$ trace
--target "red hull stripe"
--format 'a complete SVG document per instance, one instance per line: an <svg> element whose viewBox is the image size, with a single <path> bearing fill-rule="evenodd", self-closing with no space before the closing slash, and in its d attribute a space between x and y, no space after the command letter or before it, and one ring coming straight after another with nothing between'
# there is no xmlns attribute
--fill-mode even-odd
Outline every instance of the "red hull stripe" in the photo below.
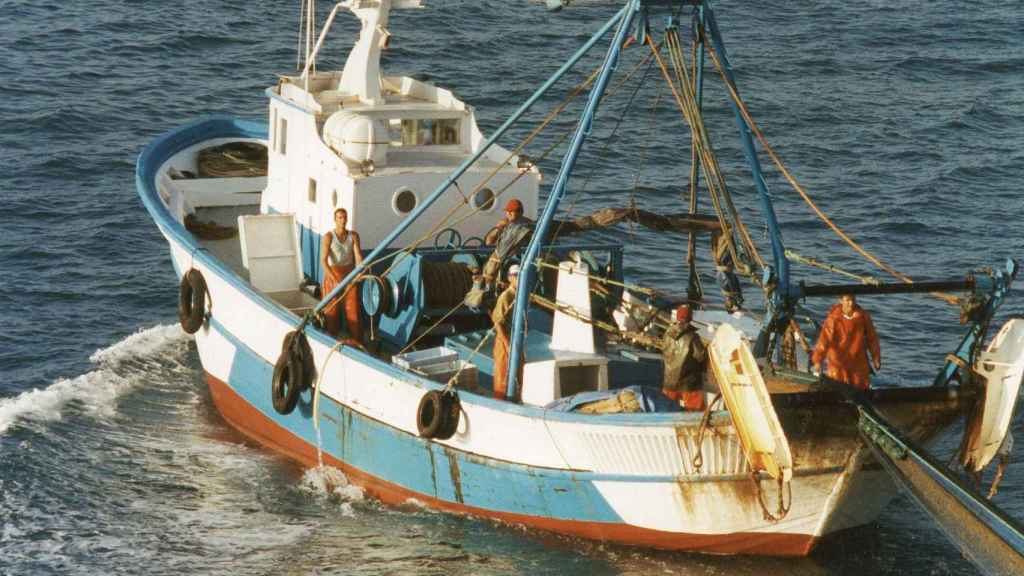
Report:
<svg viewBox="0 0 1024 576"><path fill-rule="evenodd" d="M684 550L723 554L753 554L779 556L803 556L809 553L817 539L811 535L801 534L751 532L716 535L668 532L615 523L574 521L494 511L443 500L406 489L399 485L368 474L324 453L325 464L338 468L346 474L350 482L386 504L399 505L413 499L433 509L482 517L588 539L669 550ZM316 449L254 408L223 381L206 373L206 379L215 405L227 422L248 437L309 467L317 466Z"/></svg>

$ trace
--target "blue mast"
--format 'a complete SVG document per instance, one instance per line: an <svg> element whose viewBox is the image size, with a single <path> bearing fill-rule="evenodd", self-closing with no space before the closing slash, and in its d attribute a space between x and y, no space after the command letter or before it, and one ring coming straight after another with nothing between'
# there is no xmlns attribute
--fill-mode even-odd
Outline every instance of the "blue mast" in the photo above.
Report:
<svg viewBox="0 0 1024 576"><path fill-rule="evenodd" d="M529 299L535 277L534 267L540 247L548 233L552 219L565 192L567 184L579 152L586 138L591 132L593 117L613 72L616 68L622 45L634 19L641 6L641 0L629 0L626 5L612 20L619 22L619 27L605 58L601 71L590 93L587 103L563 161L558 175L552 186L545 209L537 224L523 260L516 297L508 370L507 398L516 398L516 388L519 384L517 376L524 345L523 340L524 325Z"/></svg>
<svg viewBox="0 0 1024 576"><path fill-rule="evenodd" d="M777 291L782 298L789 294L789 264L784 252L781 234L767 185L763 175L754 144L751 129L747 124L737 104L730 98L729 103L733 110L745 157L751 170L755 185L759 193L762 211L766 220L771 243L774 267L778 277L778 286ZM703 14L707 25L705 29L710 32L712 44L720 59L725 76L737 94L739 93L725 47L713 12L707 0L702 0Z"/></svg>

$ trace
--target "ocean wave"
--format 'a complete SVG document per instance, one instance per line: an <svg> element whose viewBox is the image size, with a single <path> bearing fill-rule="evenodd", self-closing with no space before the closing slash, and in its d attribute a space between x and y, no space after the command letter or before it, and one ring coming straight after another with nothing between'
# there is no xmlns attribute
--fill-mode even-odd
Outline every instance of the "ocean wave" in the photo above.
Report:
<svg viewBox="0 0 1024 576"><path fill-rule="evenodd" d="M113 415L117 399L141 383L141 379L132 376L131 372L118 370L121 364L155 356L168 348L184 341L187 337L178 326L160 325L152 328L141 330L114 344L91 355L90 361L99 365L97 369L69 379L59 379L46 388L29 390L14 397L0 400L0 436L19 422L27 421L44 422L61 420L66 408L72 404L78 404L86 412L100 417Z"/></svg>

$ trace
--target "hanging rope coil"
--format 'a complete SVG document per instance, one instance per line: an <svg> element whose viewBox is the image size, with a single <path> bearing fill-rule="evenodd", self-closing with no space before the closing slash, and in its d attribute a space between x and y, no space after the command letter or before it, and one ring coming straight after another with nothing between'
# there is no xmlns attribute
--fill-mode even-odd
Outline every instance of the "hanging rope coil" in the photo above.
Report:
<svg viewBox="0 0 1024 576"><path fill-rule="evenodd" d="M461 305L466 295L473 285L473 273L467 265L459 262L446 262L442 263L428 262L422 262L422 279L426 306L431 309L448 308Z"/></svg>

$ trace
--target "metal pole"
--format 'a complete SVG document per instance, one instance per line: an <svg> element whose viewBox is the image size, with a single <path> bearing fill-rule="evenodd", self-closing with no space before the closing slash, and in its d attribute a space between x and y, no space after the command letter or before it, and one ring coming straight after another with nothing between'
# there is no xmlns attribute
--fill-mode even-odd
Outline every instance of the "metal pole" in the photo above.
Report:
<svg viewBox="0 0 1024 576"><path fill-rule="evenodd" d="M630 0L615 18L621 22L619 28L606 55L601 71L589 96L588 101L572 139L558 175L552 186L544 212L538 222L523 260L526 264L521 269L516 299L508 369L506 398L515 398L518 368L523 347L523 329L534 272L537 255L562 197L579 151L592 128L593 117L604 91L617 64L622 45L634 18L640 7L640 0Z"/></svg>
<svg viewBox="0 0 1024 576"><path fill-rule="evenodd" d="M862 284L822 285L800 285L796 290L800 297L839 296L847 294L854 295L903 294L951 291L970 291L975 289L975 279L970 277L965 280L933 281L906 283Z"/></svg>
<svg viewBox="0 0 1024 576"><path fill-rule="evenodd" d="M730 98L729 103L735 114L735 120L739 130L745 156L752 173L755 184L759 192L762 208L768 227L774 262L778 278L778 285L777 289L782 297L789 296L789 264L786 258L780 230L767 186L762 173L750 129L746 123L737 104ZM707 28L711 34L711 39L715 50L721 57L722 69L730 84L738 90L729 60L714 15L707 0L702 0L702 6L705 10Z"/></svg>
<svg viewBox="0 0 1024 576"><path fill-rule="evenodd" d="M704 41L705 20L703 6L697 6L691 22L691 27L694 38L694 46L695 56L694 61L695 97L698 108L702 110L704 56L705 52ZM687 299L691 301L703 300L703 289L696 268L696 235L692 229L689 234L687 255L688 275ZM691 159L689 213L692 215L696 214L697 206L698 179L700 172L700 164L697 158L697 145L695 136L691 141ZM716 249L712 242L711 247L712 253Z"/></svg>
<svg viewBox="0 0 1024 576"><path fill-rule="evenodd" d="M313 313L318 313L343 291L354 279L366 269L368 263L372 262L423 213L465 172L526 112L567 72L598 42L621 18L626 11L625 6L599 30L574 54L500 127L492 135L471 158L466 160L434 191L415 209L358 265L316 306Z"/></svg>

